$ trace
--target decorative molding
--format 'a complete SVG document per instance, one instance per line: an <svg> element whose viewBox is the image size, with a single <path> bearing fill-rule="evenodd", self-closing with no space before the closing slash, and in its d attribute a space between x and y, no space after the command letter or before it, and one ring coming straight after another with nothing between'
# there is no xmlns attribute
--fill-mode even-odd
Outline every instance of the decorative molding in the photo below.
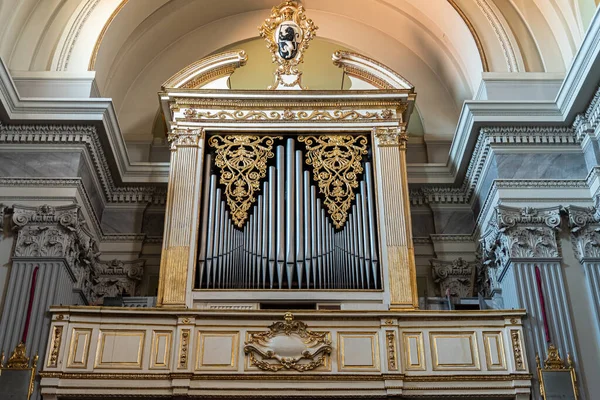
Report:
<svg viewBox="0 0 600 400"><path fill-rule="evenodd" d="M386 344L388 359L388 370L393 371L397 371L398 369L397 359L396 342L396 336L395 331L388 330L386 333Z"/></svg>
<svg viewBox="0 0 600 400"><path fill-rule="evenodd" d="M510 333L511 340L514 358L515 366L515 370L520 371L526 371L524 360L522 346L521 335L519 330L511 330Z"/></svg>
<svg viewBox="0 0 600 400"><path fill-rule="evenodd" d="M322 110L302 110L296 111L288 108L281 110L274 111L240 110L217 111L213 112L204 110L199 111L195 108L184 108L183 114L187 120L194 121L217 120L222 122L227 121L336 121L378 120L385 120L389 121L402 116L399 112L403 112L407 108L407 103L402 103L397 112L391 109L386 109L381 112L372 112L348 109Z"/></svg>
<svg viewBox="0 0 600 400"><path fill-rule="evenodd" d="M283 369L304 372L313 370L326 364L332 351L330 332L314 332L307 329L307 325L300 321L294 321L293 315L289 312L284 315L284 321L275 322L270 326L268 331L256 333L250 333L244 347L244 352L247 356L250 364L264 371L271 372L277 372ZM291 349L305 349L294 355L289 354Z"/></svg>
<svg viewBox="0 0 600 400"><path fill-rule="evenodd" d="M56 368L58 363L58 358L60 350L62 338L63 329L63 325L55 325L52 330L50 350L48 357L47 367Z"/></svg>
<svg viewBox="0 0 600 400"><path fill-rule="evenodd" d="M414 90L414 86L406 79L385 65L361 54L345 51L338 50L332 55L333 64L343 69L348 76L357 78L379 89L387 90L385 89L407 90L411 92Z"/></svg>
<svg viewBox="0 0 600 400"><path fill-rule="evenodd" d="M516 53L505 29L498 16L490 5L487 0L476 0L477 5L484 15L492 27L503 51L508 69L508 72L519 72L519 66L517 62Z"/></svg>
<svg viewBox="0 0 600 400"><path fill-rule="evenodd" d="M436 295L443 296L449 291L450 296L460 298L473 297L475 285L475 276L477 269L477 262L468 262L461 257L452 261L447 261L432 259L430 261L433 281L439 285Z"/></svg>

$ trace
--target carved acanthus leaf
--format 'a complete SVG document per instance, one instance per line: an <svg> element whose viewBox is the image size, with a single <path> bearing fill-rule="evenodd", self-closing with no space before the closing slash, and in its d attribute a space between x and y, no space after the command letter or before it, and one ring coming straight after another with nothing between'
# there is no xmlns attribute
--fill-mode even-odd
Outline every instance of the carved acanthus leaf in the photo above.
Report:
<svg viewBox="0 0 600 400"><path fill-rule="evenodd" d="M476 268L477 262L468 262L461 258L451 261L447 261L432 259L430 261L432 268L432 274L434 282L438 284L437 295L444 295L449 290L450 295L454 297L472 297L474 293L474 288Z"/></svg>

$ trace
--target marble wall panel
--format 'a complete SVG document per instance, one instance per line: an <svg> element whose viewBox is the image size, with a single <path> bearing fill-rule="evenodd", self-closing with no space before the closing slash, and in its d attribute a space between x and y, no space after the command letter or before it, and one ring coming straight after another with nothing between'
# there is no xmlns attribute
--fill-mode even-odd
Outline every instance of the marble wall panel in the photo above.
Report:
<svg viewBox="0 0 600 400"><path fill-rule="evenodd" d="M411 217L413 237L427 237L431 234L435 234L435 227L434 218L433 214L431 210L428 206L423 206L419 207L411 207Z"/></svg>
<svg viewBox="0 0 600 400"><path fill-rule="evenodd" d="M441 208L432 210L434 214L435 232L437 234L472 234L475 225L475 221L473 213L470 209L462 209L458 210L456 209Z"/></svg>
<svg viewBox="0 0 600 400"><path fill-rule="evenodd" d="M584 157L581 153L568 153L530 154L525 153L511 154L496 154L496 161L498 168L498 178L503 179L583 179L587 176L588 172Z"/></svg>
<svg viewBox="0 0 600 400"><path fill-rule="evenodd" d="M2 150L0 153L0 176L5 177L21 177L44 178L69 178L77 176L81 157L81 153L77 151L56 151L34 152L20 152Z"/></svg>
<svg viewBox="0 0 600 400"><path fill-rule="evenodd" d="M144 207L145 206L141 205L138 208L134 207L126 207L105 208L102 214L101 225L104 233L141 233Z"/></svg>

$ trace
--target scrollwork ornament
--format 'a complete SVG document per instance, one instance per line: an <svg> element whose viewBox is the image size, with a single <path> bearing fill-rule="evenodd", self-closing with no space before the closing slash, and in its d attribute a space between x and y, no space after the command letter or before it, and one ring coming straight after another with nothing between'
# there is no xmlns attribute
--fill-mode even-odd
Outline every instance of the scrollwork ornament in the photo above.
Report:
<svg viewBox="0 0 600 400"><path fill-rule="evenodd" d="M269 89L274 89L281 84L287 87L300 85L300 73L297 68L303 61L304 53L308 48L310 42L314 37L318 28L305 14L305 9L295 1L285 1L278 6L273 8L270 15L258 29L261 37L267 42L267 48L272 52L272 62L280 64L275 72L276 84ZM292 82L286 81L281 77L285 75L296 77Z"/></svg>
<svg viewBox="0 0 600 400"><path fill-rule="evenodd" d="M298 141L306 143L306 163L313 167L313 178L317 183L320 191L325 197L324 203L335 226L338 230L343 227L348 217L348 212L355 197L354 189L358 188L358 175L363 172L362 161L363 155L367 154L367 138L363 136L339 135L322 135L316 136L299 137Z"/></svg>
<svg viewBox="0 0 600 400"><path fill-rule="evenodd" d="M243 350L248 357L250 364L264 371L277 372L284 369L302 372L313 370L326 364L328 358L332 351L331 343L328 332L315 332L308 330L306 323L295 321L293 315L289 312L284 315L284 320L273 323L266 332L250 333ZM289 355L291 349L299 353L295 355Z"/></svg>
<svg viewBox="0 0 600 400"><path fill-rule="evenodd" d="M225 195L232 219L235 225L241 228L248 218L248 211L256 199L256 195L260 190L260 180L266 176L267 160L274 157L272 150L274 139L281 139L281 137L242 135L234 135L220 136L210 137L209 145L216 149L215 165L220 169L220 183L225 185Z"/></svg>

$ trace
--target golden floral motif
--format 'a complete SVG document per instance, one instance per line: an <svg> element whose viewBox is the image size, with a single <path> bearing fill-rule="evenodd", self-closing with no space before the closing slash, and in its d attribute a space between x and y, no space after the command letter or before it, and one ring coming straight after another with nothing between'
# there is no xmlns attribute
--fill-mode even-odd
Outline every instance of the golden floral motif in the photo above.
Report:
<svg viewBox="0 0 600 400"><path fill-rule="evenodd" d="M355 196L354 189L358 188L358 174L363 173L362 156L367 154L367 140L366 136L336 135L322 135L318 136L299 137L299 142L305 142L307 151L305 162L313 167L313 178L318 184L320 192L325 196L324 205L326 206L336 228L342 228L348 217L348 211Z"/></svg>
<svg viewBox="0 0 600 400"><path fill-rule="evenodd" d="M254 120L270 121L283 120L289 121L293 120L306 121L341 121L346 120L353 121L363 119L388 120L394 118L394 112L388 108L380 112L361 112L354 110L314 110L310 112L304 111L294 111L290 109L285 109L281 112L277 111L246 111L242 110L209 112L211 111L198 111L193 108L186 108L183 114L186 119L199 119L208 120L212 119L225 120L245 121Z"/></svg>
<svg viewBox="0 0 600 400"><path fill-rule="evenodd" d="M63 326L55 326L53 329L53 334L51 340L51 347L49 356L48 361L48 367L57 367L58 359L60 348L62 338Z"/></svg>
<svg viewBox="0 0 600 400"><path fill-rule="evenodd" d="M306 324L300 321L294 321L292 313L285 313L283 322L279 321L272 324L267 332L251 333L245 344L244 350L251 364L264 371L277 372L284 369L302 372L313 370L326 364L327 359L332 351L331 343L328 332L319 333L308 330ZM281 356L278 351L287 350L284 343L273 340L281 337L290 338L294 343L294 348L300 342L306 349L296 356Z"/></svg>
<svg viewBox="0 0 600 400"><path fill-rule="evenodd" d="M388 361L388 369L394 371L398 369L396 358L396 340L394 331L387 331L386 334L387 343Z"/></svg>
<svg viewBox="0 0 600 400"><path fill-rule="evenodd" d="M272 147L275 139L281 139L281 137L242 135L229 135L225 136L213 136L209 141L209 145L216 149L215 165L220 169L220 183L225 185L225 194L230 210L231 217L235 225L241 228L248 218L248 211L256 199L256 195L260 190L260 179L265 178L268 159L274 157Z"/></svg>
<svg viewBox="0 0 600 400"><path fill-rule="evenodd" d="M522 350L521 346L521 342L520 335L518 330L511 330L511 339L513 350L516 370L525 370Z"/></svg>
<svg viewBox="0 0 600 400"><path fill-rule="evenodd" d="M188 355L190 335L190 329L186 329L181 331L180 342L179 365L179 369L186 369L188 365Z"/></svg>

